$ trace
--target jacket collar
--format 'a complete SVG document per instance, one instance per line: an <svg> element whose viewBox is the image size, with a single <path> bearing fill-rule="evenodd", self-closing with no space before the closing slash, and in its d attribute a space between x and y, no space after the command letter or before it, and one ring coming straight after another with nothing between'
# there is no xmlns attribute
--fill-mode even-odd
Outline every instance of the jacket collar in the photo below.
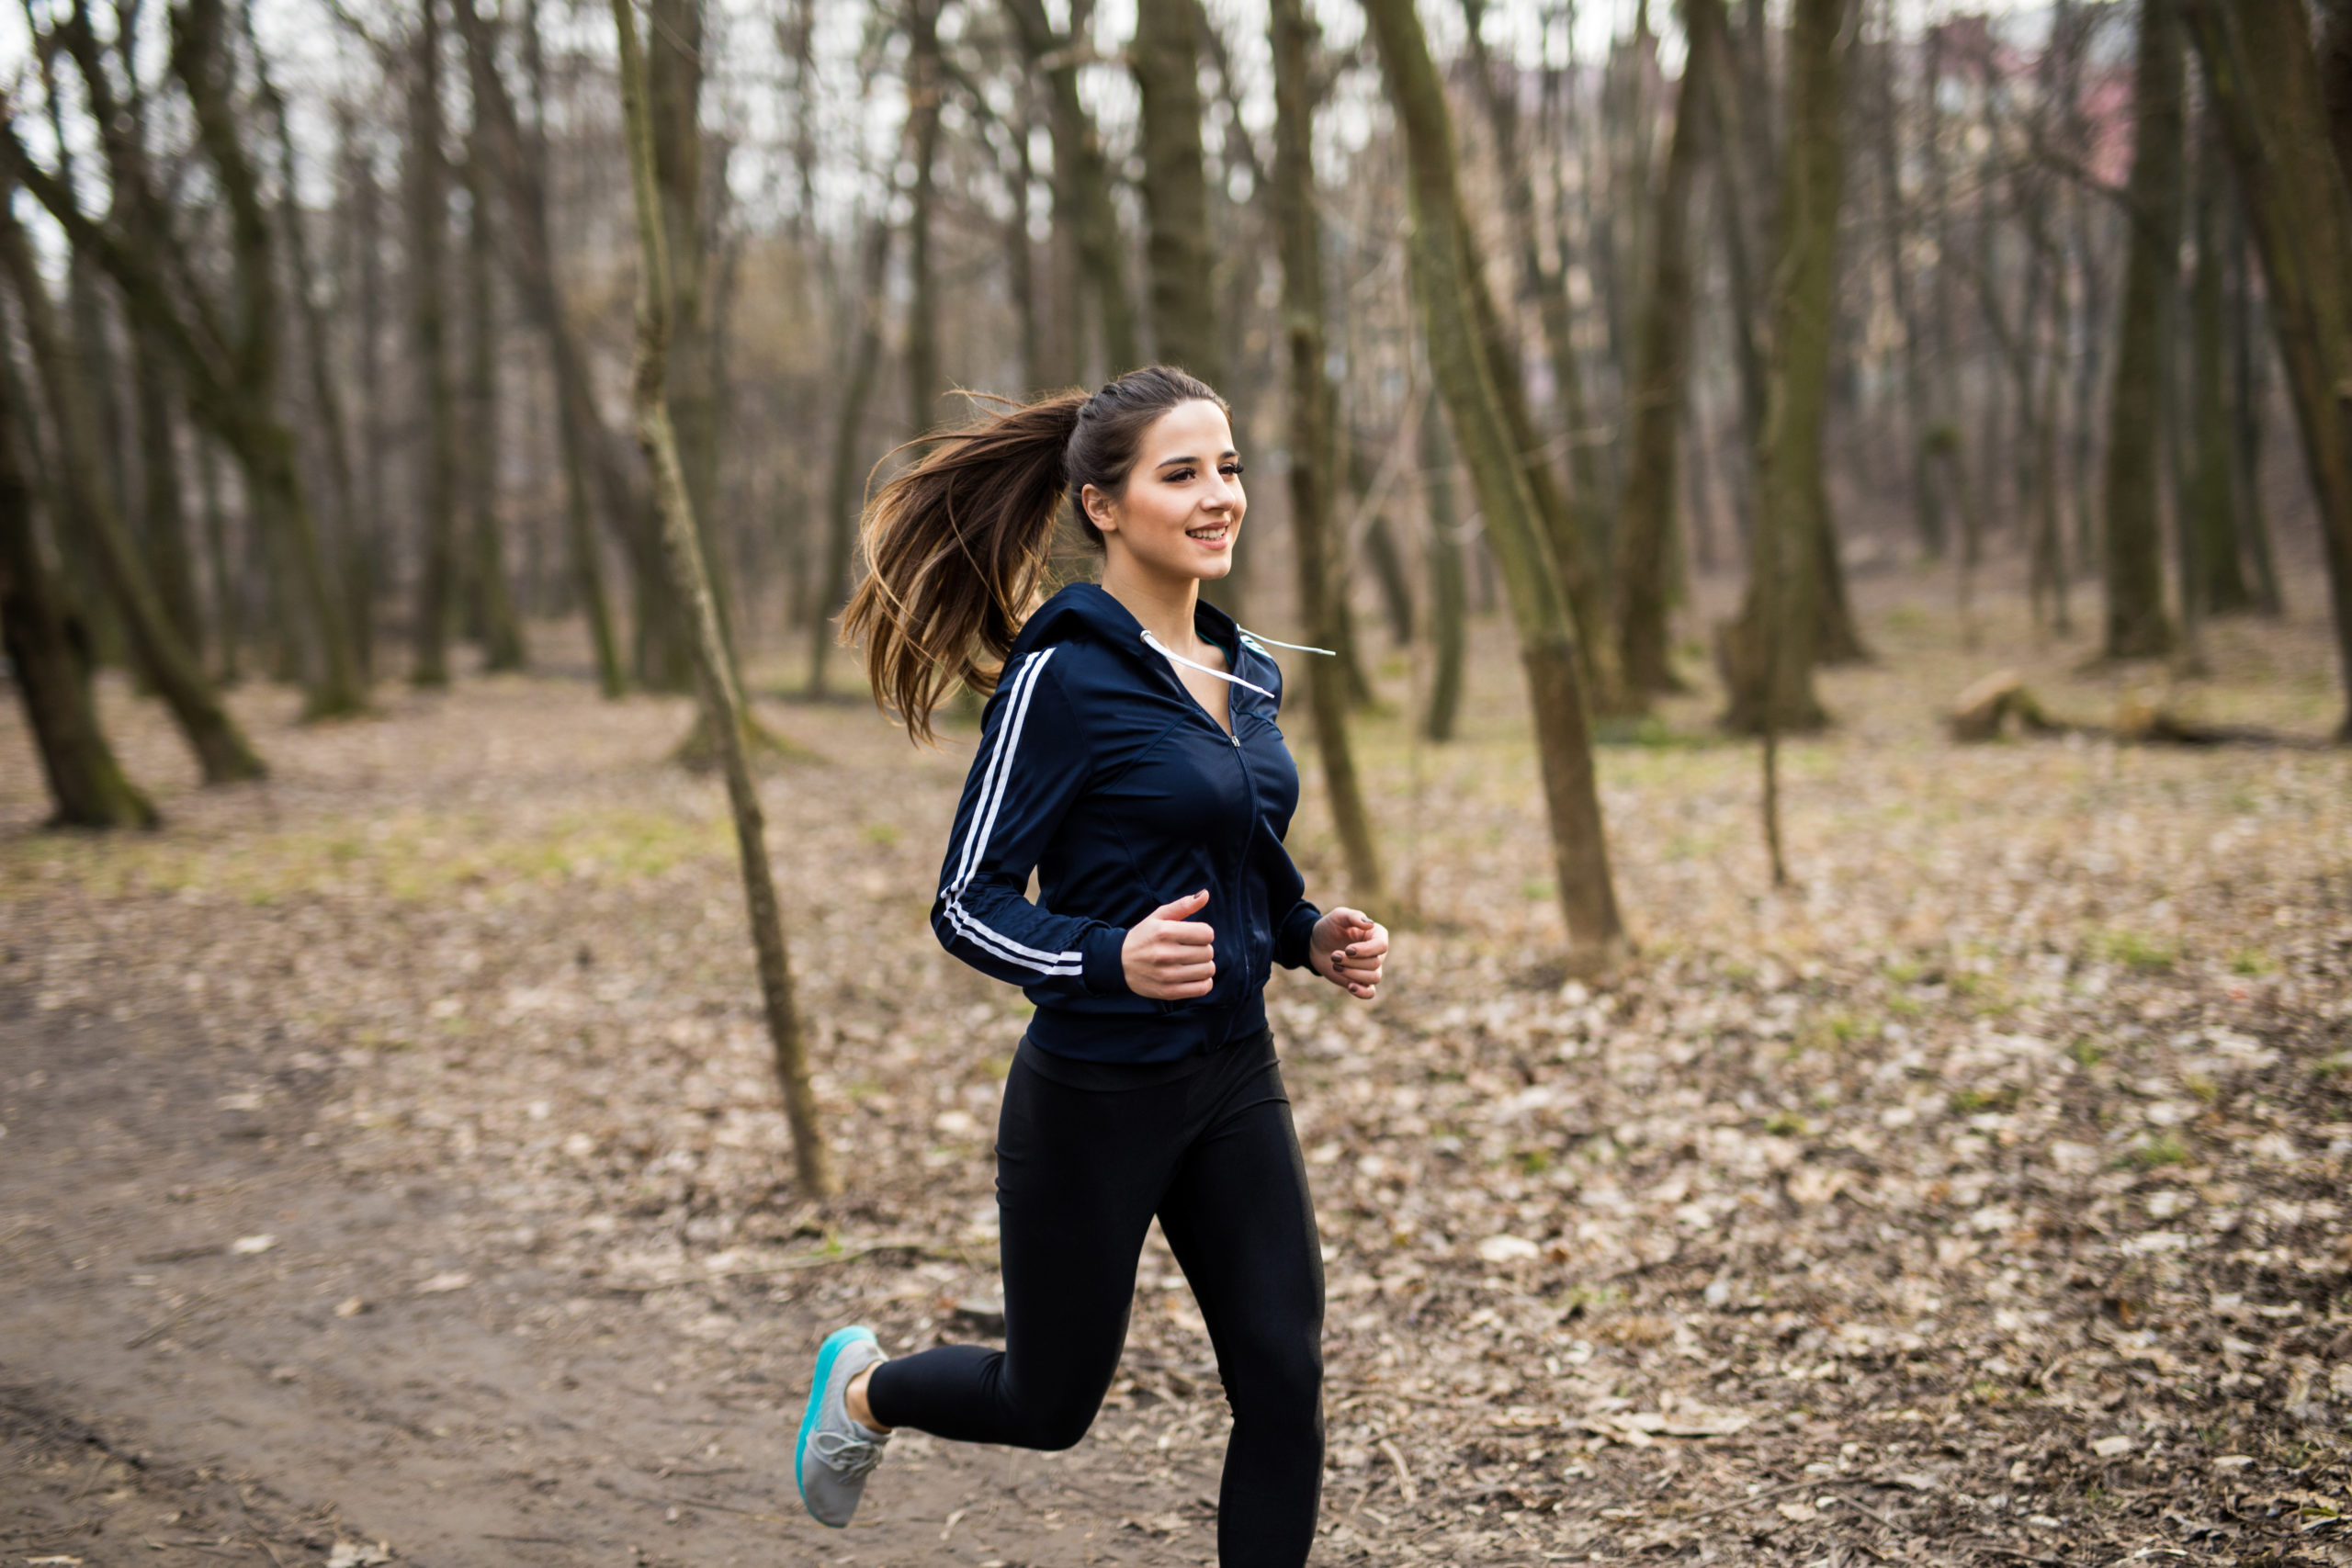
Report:
<svg viewBox="0 0 2352 1568"><path fill-rule="evenodd" d="M1087 637L1149 666L1166 667L1168 661L1144 641L1144 629L1133 615L1098 583L1080 581L1066 586L1051 597L1026 620L1007 658L1009 662L1040 648ZM1225 650L1232 675L1246 675L1241 664L1250 656L1237 623L1228 614L1204 599L1195 607L1195 630Z"/></svg>

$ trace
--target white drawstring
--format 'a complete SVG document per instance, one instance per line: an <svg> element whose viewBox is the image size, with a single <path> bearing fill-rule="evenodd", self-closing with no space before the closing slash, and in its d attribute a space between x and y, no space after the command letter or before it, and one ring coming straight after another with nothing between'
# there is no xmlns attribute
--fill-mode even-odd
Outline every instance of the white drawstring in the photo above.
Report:
<svg viewBox="0 0 2352 1568"><path fill-rule="evenodd" d="M1325 656L1337 657L1336 651L1305 645L1300 645L1263 637L1246 628L1237 627L1244 640L1261 647L1261 651L1267 645Z"/></svg>
<svg viewBox="0 0 2352 1568"><path fill-rule="evenodd" d="M1146 645L1172 661L1208 674L1232 684L1251 690L1272 700L1277 700L1274 693L1254 683L1187 658L1168 648L1148 628L1142 630L1141 637Z"/></svg>

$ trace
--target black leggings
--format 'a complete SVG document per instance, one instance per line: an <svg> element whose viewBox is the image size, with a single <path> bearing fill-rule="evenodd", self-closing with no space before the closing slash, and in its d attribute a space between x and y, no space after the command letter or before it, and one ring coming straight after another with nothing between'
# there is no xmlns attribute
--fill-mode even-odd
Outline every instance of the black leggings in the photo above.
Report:
<svg viewBox="0 0 2352 1568"><path fill-rule="evenodd" d="M1154 1213L1200 1304L1234 1419L1221 1487L1218 1540L1223 1568L1299 1568L1314 1539L1323 1454L1321 1326L1324 1290L1319 1241L1295 1129L1269 1033L1262 1031L1169 1077L1170 1069L1046 1062L1024 1041L1006 1083L996 1143L1007 1349L949 1346L887 1362L873 1374L866 1394L876 1419L956 1440L1061 1450L1085 1434L1112 1381L1124 1344L1141 1246Z"/></svg>

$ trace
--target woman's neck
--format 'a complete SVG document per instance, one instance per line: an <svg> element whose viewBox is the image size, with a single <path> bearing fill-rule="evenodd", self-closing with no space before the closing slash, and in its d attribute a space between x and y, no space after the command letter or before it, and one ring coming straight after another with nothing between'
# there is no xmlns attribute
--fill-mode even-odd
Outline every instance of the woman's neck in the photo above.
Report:
<svg viewBox="0 0 2352 1568"><path fill-rule="evenodd" d="M1170 648L1192 656L1197 653L1199 640L1194 625L1201 581L1194 577L1168 578L1141 570L1118 554L1107 558L1101 586L1134 615L1140 626Z"/></svg>

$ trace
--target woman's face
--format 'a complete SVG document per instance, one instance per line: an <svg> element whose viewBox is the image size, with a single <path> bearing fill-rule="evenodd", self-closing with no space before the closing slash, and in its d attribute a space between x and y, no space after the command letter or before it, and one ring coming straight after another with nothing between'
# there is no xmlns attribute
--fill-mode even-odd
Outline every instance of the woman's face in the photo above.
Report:
<svg viewBox="0 0 2352 1568"><path fill-rule="evenodd" d="M1088 517L1104 536L1106 551L1125 553L1136 568L1172 578L1219 580L1231 571L1234 543L1248 506L1238 460L1226 412L1213 402L1198 400L1177 405L1146 429L1122 495L1112 497L1089 484L1080 497Z"/></svg>

